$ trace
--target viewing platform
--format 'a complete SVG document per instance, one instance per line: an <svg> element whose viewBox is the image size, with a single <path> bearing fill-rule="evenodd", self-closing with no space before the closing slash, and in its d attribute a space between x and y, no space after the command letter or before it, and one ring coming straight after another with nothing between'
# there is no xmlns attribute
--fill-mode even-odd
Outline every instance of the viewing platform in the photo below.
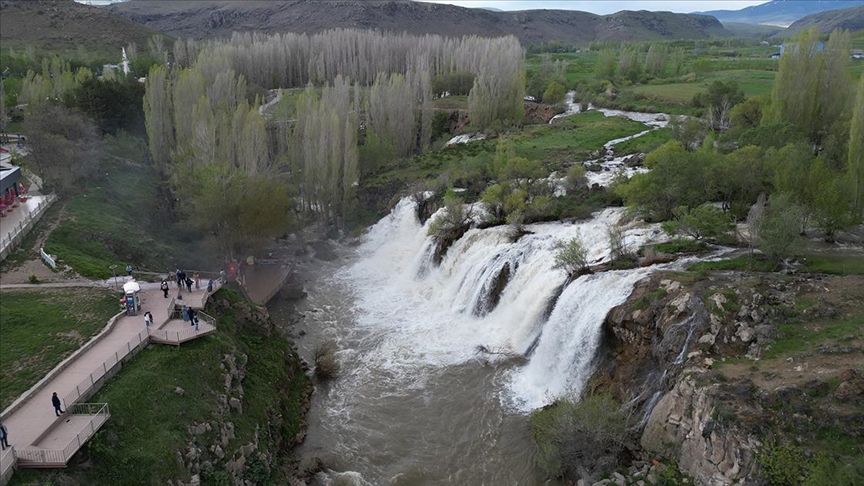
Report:
<svg viewBox="0 0 864 486"><path fill-rule="evenodd" d="M0 486L4 485L17 467L38 468L66 467L68 462L87 440L91 438L110 417L109 405L102 403L82 403L97 392L102 385L122 368L122 364L150 343L178 345L216 332L215 319L201 311L211 294L204 288L181 292L182 299L178 297L176 283L166 299L161 290L151 284L143 284L140 293L140 309L137 315L129 316L124 312L113 317L102 331L52 370L46 376L9 406L0 416L9 433L9 442L11 446L0 455ZM195 309L199 319L198 329L180 317L180 309L182 305ZM57 417L51 405L51 397L55 391L60 398L65 413ZM153 314L154 326L145 327L144 314L147 310ZM215 281L213 291L221 288L221 283Z"/></svg>

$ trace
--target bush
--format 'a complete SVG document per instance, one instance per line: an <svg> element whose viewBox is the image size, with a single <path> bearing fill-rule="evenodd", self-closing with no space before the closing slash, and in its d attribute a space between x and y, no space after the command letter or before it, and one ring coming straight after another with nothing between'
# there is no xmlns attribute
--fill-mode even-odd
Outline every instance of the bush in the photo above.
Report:
<svg viewBox="0 0 864 486"><path fill-rule="evenodd" d="M314 362L315 366L314 373L318 380L322 382L336 378L341 370L341 366L336 355L337 348L335 341L326 341L317 347L314 352Z"/></svg>
<svg viewBox="0 0 864 486"><path fill-rule="evenodd" d="M550 406L535 412L531 416L529 422L533 438L538 448L536 462L545 474L553 477L592 476L613 471L617 465L617 456L624 446L627 435L628 420L618 404L609 396L601 395L584 398L578 402L559 400Z"/></svg>
<svg viewBox="0 0 864 486"><path fill-rule="evenodd" d="M708 202L691 210L685 206L680 206L672 211L676 219L662 223L662 228L672 236L680 234L691 237L698 240L704 238L715 238L729 231L734 227L728 215Z"/></svg>
<svg viewBox="0 0 864 486"><path fill-rule="evenodd" d="M772 486L795 486L801 484L801 478L805 475L807 460L803 452L799 447L789 444L780 445L776 444L770 444L757 455L757 462L760 467L760 475Z"/></svg>
<svg viewBox="0 0 864 486"><path fill-rule="evenodd" d="M578 235L570 240L557 242L555 246L556 250L554 268L562 269L571 277L585 271L588 267L587 255L588 251L582 240L581 235L577 234Z"/></svg>

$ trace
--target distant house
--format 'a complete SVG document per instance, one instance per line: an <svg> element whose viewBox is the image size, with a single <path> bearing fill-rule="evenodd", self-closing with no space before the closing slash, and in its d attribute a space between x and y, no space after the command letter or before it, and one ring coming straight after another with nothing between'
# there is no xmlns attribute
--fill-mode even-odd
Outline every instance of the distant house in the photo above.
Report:
<svg viewBox="0 0 864 486"><path fill-rule="evenodd" d="M864 50L858 49L852 49L850 53L852 59L864 59Z"/></svg>
<svg viewBox="0 0 864 486"><path fill-rule="evenodd" d="M780 59L781 55L781 53L780 52L776 52L770 56L770 59Z"/></svg>
<svg viewBox="0 0 864 486"><path fill-rule="evenodd" d="M793 49L797 48L797 43L791 43L787 44L785 43L780 45L780 55L781 57L786 53L787 49ZM819 41L816 45L816 52L820 52L824 51L824 41Z"/></svg>

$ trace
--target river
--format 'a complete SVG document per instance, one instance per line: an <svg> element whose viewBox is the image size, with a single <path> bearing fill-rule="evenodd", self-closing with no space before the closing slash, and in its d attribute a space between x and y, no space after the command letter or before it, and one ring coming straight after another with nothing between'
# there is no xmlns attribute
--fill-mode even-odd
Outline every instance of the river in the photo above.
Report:
<svg viewBox="0 0 864 486"><path fill-rule="evenodd" d="M313 397L307 437L298 454L302 457L319 457L331 472L317 475L316 484L401 485L544 485L532 462L534 450L528 425L528 413L562 396L577 396L589 376L604 317L611 308L625 301L635 283L650 272L650 268L608 272L580 277L567 286L564 271L553 268L555 243L579 235L589 249L589 260L595 264L609 259L606 229L625 216L622 208L610 208L576 224L546 223L525 226L530 233L514 242L507 227L470 230L450 248L439 267L432 265L428 227L417 220L414 200L406 198L387 216L370 229L357 247L338 247L335 262L308 261L299 267L308 296L293 309L301 318L294 326L302 356L311 362L314 347L327 340L336 340L343 371L337 379L318 387ZM625 242L634 249L661 236L657 227L633 221L625 226ZM269 306L276 317L290 312L278 299ZM494 295L501 281L507 282L498 300Z"/></svg>

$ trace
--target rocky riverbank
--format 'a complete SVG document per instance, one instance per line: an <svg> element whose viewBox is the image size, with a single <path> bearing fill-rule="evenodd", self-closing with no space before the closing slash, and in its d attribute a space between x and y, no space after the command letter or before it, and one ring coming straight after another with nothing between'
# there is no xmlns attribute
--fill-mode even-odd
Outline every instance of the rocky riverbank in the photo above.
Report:
<svg viewBox="0 0 864 486"><path fill-rule="evenodd" d="M654 467L667 464L696 484L715 486L750 484L773 473L765 464L782 445L801 452L801 479L819 461L843 462L844 458L859 456L864 448L864 381L860 367L864 342L860 330L864 285L861 277L849 276L758 274L727 272L706 279L687 272L657 274L638 283L628 301L612 310L605 321L603 343L595 372L588 386L588 394L608 393L629 406L635 425L631 452L637 459L626 475L620 473L600 484L657 484Z"/></svg>

